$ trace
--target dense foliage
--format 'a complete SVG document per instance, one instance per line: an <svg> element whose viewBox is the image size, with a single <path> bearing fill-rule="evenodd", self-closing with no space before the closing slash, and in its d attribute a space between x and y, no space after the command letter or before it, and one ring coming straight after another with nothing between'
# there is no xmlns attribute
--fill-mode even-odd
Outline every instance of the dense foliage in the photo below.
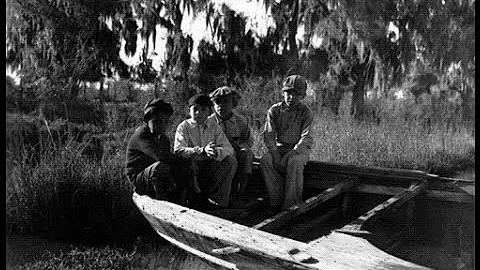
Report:
<svg viewBox="0 0 480 270"><path fill-rule="evenodd" d="M275 23L262 37L247 27L246 16L224 5L213 5L210 1L176 0L145 0L139 1L7 0L7 66L17 68L22 81L18 85L7 75L6 86L7 127L6 134L6 201L7 233L33 234L79 241L108 243L133 241L143 229L150 230L131 202L131 186L123 175L126 144L134 128L140 124L143 104L152 97L163 97L175 107L168 136L173 137L176 125L186 117L185 100L195 92L208 92L224 84L235 86L242 96L237 111L248 118L254 138L254 152L257 157L265 152L261 134L268 106L281 100L281 84L283 76L293 73L305 74L309 82L305 102L315 112L314 131L316 144L312 158L340 163L419 170L449 176L475 167L474 1L453 0L439 1L429 0L419 1L269 0L261 1ZM107 250L99 254L76 250L24 268L48 267L64 262L66 269L74 269L76 263L91 263L92 267L122 267L133 263L127 253ZM206 14L206 24L214 37L212 42L200 41L198 48L193 48L193 39L182 31L182 22L186 16L202 14ZM154 69L149 54L156 43L146 43L144 47L136 46L139 40L156 39L158 25L167 29L165 60L160 71ZM120 58L120 52L130 56L140 52L142 60L138 66L127 66ZM194 49L198 50L199 63L192 62L191 55ZM106 258L116 258L114 265ZM394 96L403 92L402 100Z"/></svg>

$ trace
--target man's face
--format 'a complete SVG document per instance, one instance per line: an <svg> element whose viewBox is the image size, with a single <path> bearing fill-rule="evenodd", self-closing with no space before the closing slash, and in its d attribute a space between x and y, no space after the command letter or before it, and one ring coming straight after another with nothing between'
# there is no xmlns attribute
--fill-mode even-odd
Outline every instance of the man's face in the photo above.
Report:
<svg viewBox="0 0 480 270"><path fill-rule="evenodd" d="M159 112L154 115L149 119L147 123L150 130L155 136L162 135L166 133L170 120L170 115L166 114L162 112Z"/></svg>
<svg viewBox="0 0 480 270"><path fill-rule="evenodd" d="M300 95L294 90L286 90L288 91L283 91L283 97L284 101L287 105L289 107L295 108L300 102L300 101L303 97Z"/></svg>
<svg viewBox="0 0 480 270"><path fill-rule="evenodd" d="M211 107L209 106L203 106L195 104L189 107L190 113L191 118L196 122L200 124L204 122L211 113Z"/></svg>
<svg viewBox="0 0 480 270"><path fill-rule="evenodd" d="M221 118L226 118L230 117L231 114L233 109L233 101L232 96L228 95L223 97L217 98L213 100L215 113L216 112Z"/></svg>

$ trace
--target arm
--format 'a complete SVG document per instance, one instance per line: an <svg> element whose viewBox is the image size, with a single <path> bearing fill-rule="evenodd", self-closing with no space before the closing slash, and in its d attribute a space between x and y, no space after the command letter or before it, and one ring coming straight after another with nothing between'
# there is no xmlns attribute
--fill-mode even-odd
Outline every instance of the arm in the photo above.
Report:
<svg viewBox="0 0 480 270"><path fill-rule="evenodd" d="M281 158L277 148L276 142L276 138L277 128L274 121L275 117L274 111L274 107L271 107L268 112L267 114L266 121L263 134L264 140L265 145L272 156L272 161L274 166L278 168L280 167Z"/></svg>
<svg viewBox="0 0 480 270"><path fill-rule="evenodd" d="M178 161L178 159L175 155L170 152L170 147L168 138L162 138L167 141L154 140L150 138L145 137L145 135L141 135L138 139L137 143L139 150L148 156L154 159L165 163L170 164L174 163Z"/></svg>
<svg viewBox="0 0 480 270"><path fill-rule="evenodd" d="M264 141L265 145L270 152L276 151L277 150L276 141L276 128L277 130L274 120L274 114L272 106L268 111L266 118L266 120L263 133Z"/></svg>
<svg viewBox="0 0 480 270"><path fill-rule="evenodd" d="M219 161L223 160L226 156L234 154L234 150L227 138L225 134L222 130L220 126L218 125L219 124L215 125L215 139L216 149L217 153L215 157L215 160Z"/></svg>
<svg viewBox="0 0 480 270"><path fill-rule="evenodd" d="M240 139L238 144L240 148L251 148L253 145L253 139L251 135L251 131L247 121L245 120L243 123L241 131Z"/></svg>
<svg viewBox="0 0 480 270"><path fill-rule="evenodd" d="M185 126L183 121L177 128L175 135L174 148L174 153L179 156L185 158L191 158L200 154L204 150L199 146L193 147L189 146L189 140L190 142L188 131Z"/></svg>
<svg viewBox="0 0 480 270"><path fill-rule="evenodd" d="M301 131L301 135L300 139L297 143L293 149L296 152L302 154L309 154L311 151L313 147L313 138L311 133L311 129L313 120L313 116L311 111L310 111L307 107L302 120Z"/></svg>

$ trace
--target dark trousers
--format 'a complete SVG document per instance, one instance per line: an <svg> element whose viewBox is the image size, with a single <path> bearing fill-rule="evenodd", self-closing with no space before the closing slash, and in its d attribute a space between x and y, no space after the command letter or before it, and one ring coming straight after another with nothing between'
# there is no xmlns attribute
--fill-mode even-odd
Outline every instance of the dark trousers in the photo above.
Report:
<svg viewBox="0 0 480 270"><path fill-rule="evenodd" d="M229 205L232 181L237 167L237 161L235 157L231 156L227 156L221 161L212 160L194 161L193 165L195 173L198 176L200 188L212 199L220 205L226 207Z"/></svg>
<svg viewBox="0 0 480 270"><path fill-rule="evenodd" d="M171 200L175 199L175 194L189 187L191 179L191 172L187 162L171 165L158 161L157 161L136 175L130 176L129 177L133 184L135 192L141 195L146 195L156 199L165 200Z"/></svg>

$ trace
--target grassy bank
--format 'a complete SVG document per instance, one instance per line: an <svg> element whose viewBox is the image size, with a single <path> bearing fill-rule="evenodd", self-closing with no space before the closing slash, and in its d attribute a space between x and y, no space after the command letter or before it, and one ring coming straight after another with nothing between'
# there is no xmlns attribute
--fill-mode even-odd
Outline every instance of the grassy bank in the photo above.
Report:
<svg viewBox="0 0 480 270"><path fill-rule="evenodd" d="M54 239L64 239L68 241L90 244L123 244L131 247L138 235L152 230L136 210L131 200L131 185L123 176L126 144L136 125L140 122L138 108L144 104L123 104L117 105L103 106L107 112L104 126L97 129L89 127L90 131L101 132L103 153L102 159L94 159L84 153L85 143L66 139L62 144L48 136L31 143L31 130L26 129L25 120L7 115L6 196L7 235L11 233L39 235ZM367 108L376 107L376 114L360 122L350 118L348 94L341 101L338 115L320 106L320 101L312 94L304 100L314 111L314 129L315 145L311 159L346 164L423 170L430 173L451 176L460 171L464 171L475 167L475 154L474 127L464 123L447 105L434 107L428 104L409 101L397 102L388 99L367 101ZM265 152L261 132L266 112L270 105L280 100L279 87L280 80L253 79L246 82L242 91L243 96L237 111L249 118L254 139L254 152L258 157ZM102 262L104 256L118 259L118 263L131 263L131 258L121 250L114 251L100 248L99 250L75 252L53 258L49 263L73 260L81 255L86 264L96 260ZM173 136L176 125L187 116L181 107L173 117L172 126L169 136ZM31 125L29 129L40 129L39 125ZM69 266L63 269L77 269Z"/></svg>

